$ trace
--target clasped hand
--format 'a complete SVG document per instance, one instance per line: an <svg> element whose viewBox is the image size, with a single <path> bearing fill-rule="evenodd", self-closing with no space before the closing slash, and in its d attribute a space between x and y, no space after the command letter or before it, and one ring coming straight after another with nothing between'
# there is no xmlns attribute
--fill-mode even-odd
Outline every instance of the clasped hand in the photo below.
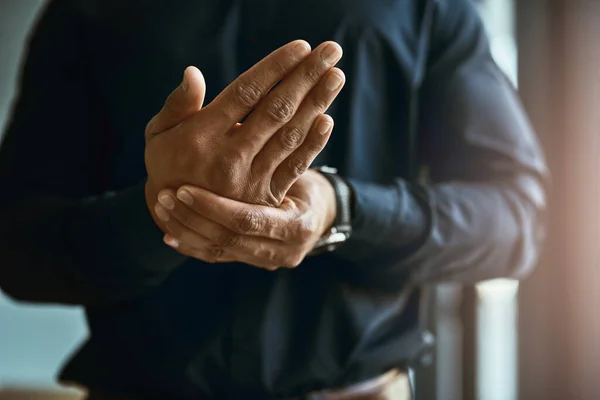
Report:
<svg viewBox="0 0 600 400"><path fill-rule="evenodd" d="M275 51L238 78L208 105L203 107L205 84L201 73L193 67L186 69L182 84L170 95L162 109L147 125L145 158L148 177L146 188L146 200L153 219L165 233L165 242L184 254L209 262L241 262L267 269L297 266L335 219L335 199L333 188L323 176L307 169L326 144L333 127L333 120L324 113L344 85L344 74L332 66L341 58L341 49L333 42L324 43L311 52L307 43L297 40Z"/></svg>
<svg viewBox="0 0 600 400"><path fill-rule="evenodd" d="M183 186L175 193L171 190L162 190L159 196L160 202L157 209L169 233L165 235L165 242L183 254L208 262L242 262L258 267L273 270L282 267L292 268L298 266L325 231L332 225L335 215L335 195L329 182L317 172L309 170L299 178L291 188L279 208L244 203L217 195L207 190L192 186Z"/></svg>

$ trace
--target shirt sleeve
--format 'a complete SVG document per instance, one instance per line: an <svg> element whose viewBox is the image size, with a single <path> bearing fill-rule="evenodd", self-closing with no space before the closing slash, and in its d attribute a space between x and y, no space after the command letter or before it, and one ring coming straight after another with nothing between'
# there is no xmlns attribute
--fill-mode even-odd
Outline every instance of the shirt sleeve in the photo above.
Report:
<svg viewBox="0 0 600 400"><path fill-rule="evenodd" d="M501 277L521 278L536 264L545 229L546 189L548 174L542 152L516 93L511 84L493 61L484 28L475 7L468 0L439 0L435 14L427 71L420 95L419 151L422 163L428 167L428 183L411 182L399 177L393 185L381 185L349 179L354 195L354 235L336 256L348 259L363 280L393 289L409 281L418 284L439 281L470 283Z"/></svg>
<svg viewBox="0 0 600 400"><path fill-rule="evenodd" d="M162 233L154 223L145 203L144 183L116 193L102 193L98 173L104 156L98 148L103 122L95 102L95 93L87 75L85 51L81 40L84 30L81 22L65 0L55 0L48 5L31 39L21 79L20 93L0 151L0 182L2 189L0 199L0 286L6 294L18 300L81 304L111 300L130 295L160 283L185 258L162 243Z"/></svg>

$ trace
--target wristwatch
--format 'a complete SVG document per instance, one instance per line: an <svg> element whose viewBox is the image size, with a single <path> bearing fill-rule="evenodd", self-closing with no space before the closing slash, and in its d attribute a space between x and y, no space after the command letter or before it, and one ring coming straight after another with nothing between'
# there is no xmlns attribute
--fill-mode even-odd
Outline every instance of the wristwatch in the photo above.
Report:
<svg viewBox="0 0 600 400"><path fill-rule="evenodd" d="M336 217L333 225L330 229L315 245L309 255L315 255L336 250L338 248L349 239L352 233L351 216L351 189L347 182L337 174L337 169L326 166L313 168L325 177L330 182L334 189L336 198Z"/></svg>

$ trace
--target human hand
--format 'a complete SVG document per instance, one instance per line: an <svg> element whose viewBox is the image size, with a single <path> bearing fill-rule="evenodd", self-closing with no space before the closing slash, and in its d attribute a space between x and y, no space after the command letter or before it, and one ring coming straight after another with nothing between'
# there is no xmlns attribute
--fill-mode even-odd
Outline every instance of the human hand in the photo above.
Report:
<svg viewBox="0 0 600 400"><path fill-rule="evenodd" d="M159 214L165 217L163 222L168 232L165 236L165 242L185 255L208 262L243 262L257 267L273 270L282 267L292 268L298 266L326 231L333 225L336 214L335 192L328 180L315 170L308 170L292 186L279 208L247 204L220 196L203 189L188 185L182 186L176 193L170 189L161 191L160 196L168 196L172 205L170 209L160 206Z"/></svg>
<svg viewBox="0 0 600 400"><path fill-rule="evenodd" d="M191 184L228 198L256 204L278 206L294 181L305 171L329 139L331 119L322 115L342 88L345 78L341 70L331 67L341 58L341 48L333 42L325 42L312 52L306 42L295 41L275 51L238 78L208 105L202 108L205 90L204 79L199 71L192 67L185 70L183 83L168 98L163 108L149 123L146 130L146 144L145 159L148 176L146 188L146 200L155 220L154 208L159 190L165 188L176 188L183 184ZM243 124L237 123L252 111ZM270 89L281 80L275 89Z"/></svg>

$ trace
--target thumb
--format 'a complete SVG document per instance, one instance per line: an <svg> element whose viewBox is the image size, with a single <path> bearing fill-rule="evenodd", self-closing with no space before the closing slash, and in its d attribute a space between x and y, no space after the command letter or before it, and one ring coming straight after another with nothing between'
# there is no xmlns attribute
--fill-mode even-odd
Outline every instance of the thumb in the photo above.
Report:
<svg viewBox="0 0 600 400"><path fill-rule="evenodd" d="M196 67L190 66L185 69L183 79L180 85L168 96L162 109L151 119L147 125L145 134L147 142L155 136L177 125L201 109L205 98L206 86L204 78L202 74Z"/></svg>

